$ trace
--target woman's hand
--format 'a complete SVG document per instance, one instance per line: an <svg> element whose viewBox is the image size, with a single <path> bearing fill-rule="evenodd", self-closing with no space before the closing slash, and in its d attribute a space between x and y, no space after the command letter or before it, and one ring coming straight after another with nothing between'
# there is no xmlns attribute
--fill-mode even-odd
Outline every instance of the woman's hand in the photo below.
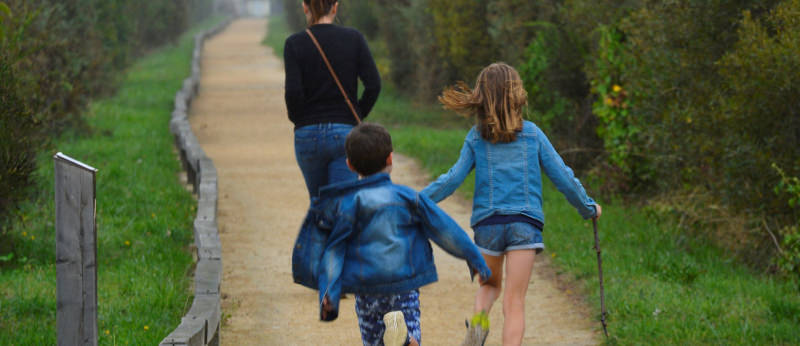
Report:
<svg viewBox="0 0 800 346"><path fill-rule="evenodd" d="M602 209L601 205L597 204L595 204L596 211L596 215L595 215L594 219L599 219L602 213Z"/></svg>

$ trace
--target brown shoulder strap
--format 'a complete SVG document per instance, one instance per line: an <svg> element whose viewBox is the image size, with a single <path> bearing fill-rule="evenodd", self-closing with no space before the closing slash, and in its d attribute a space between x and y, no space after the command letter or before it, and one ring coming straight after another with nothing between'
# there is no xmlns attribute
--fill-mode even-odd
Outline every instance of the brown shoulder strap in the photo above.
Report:
<svg viewBox="0 0 800 346"><path fill-rule="evenodd" d="M346 92L336 74L334 70L322 48L317 40L310 30L311 29L305 29L320 53L325 63L344 98L355 118L356 122L360 125L361 121L354 107L346 93Z"/></svg>

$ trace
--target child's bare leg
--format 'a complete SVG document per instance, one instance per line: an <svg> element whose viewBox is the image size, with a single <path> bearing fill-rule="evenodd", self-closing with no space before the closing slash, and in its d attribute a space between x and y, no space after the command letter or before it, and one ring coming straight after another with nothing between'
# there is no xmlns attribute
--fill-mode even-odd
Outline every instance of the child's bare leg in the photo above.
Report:
<svg viewBox="0 0 800 346"><path fill-rule="evenodd" d="M525 307L524 309L525 297L527 291L535 257L535 251L531 249L529 250L514 250L506 253L506 285L504 293L503 308L504 317L503 340L503 345L520 345L524 336L525 320Z"/></svg>
<svg viewBox="0 0 800 346"><path fill-rule="evenodd" d="M475 312L485 311L488 313L500 294L502 289L503 265L503 256L494 256L483 254L484 259L492 273L492 276L485 282L481 283L481 284L475 299Z"/></svg>

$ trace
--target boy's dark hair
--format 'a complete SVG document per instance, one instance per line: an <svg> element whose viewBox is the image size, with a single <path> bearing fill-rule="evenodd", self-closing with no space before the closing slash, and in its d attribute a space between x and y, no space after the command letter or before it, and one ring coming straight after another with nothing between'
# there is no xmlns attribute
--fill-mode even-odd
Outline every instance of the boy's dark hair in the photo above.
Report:
<svg viewBox="0 0 800 346"><path fill-rule="evenodd" d="M388 157L393 150L391 136L387 130L380 125L371 123L363 123L353 128L346 138L345 148L347 157L356 172L363 176L368 176L382 171L386 166L386 161Z"/></svg>

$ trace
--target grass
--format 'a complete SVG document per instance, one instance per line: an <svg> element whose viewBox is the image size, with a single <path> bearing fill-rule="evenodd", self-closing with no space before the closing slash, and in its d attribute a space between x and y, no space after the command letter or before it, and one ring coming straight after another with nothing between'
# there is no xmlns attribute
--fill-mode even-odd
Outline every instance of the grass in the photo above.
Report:
<svg viewBox="0 0 800 346"><path fill-rule="evenodd" d="M761 344L800 345L800 294L792 284L768 275L753 272L730 255L705 241L698 240L680 231L673 220L612 200L601 200L605 211L599 223L603 253L610 344ZM432 105L415 104L389 89L383 92L369 120L386 125L392 134L396 151L418 158L433 176L443 173L456 161L469 125L452 113L445 112ZM591 222L583 220L548 181L543 190L546 216L545 237L548 249L541 255L549 256L556 270L573 282L590 303L599 330L599 306L596 257ZM469 178L459 191L471 198L474 181ZM280 35L280 29L271 30Z"/></svg>
<svg viewBox="0 0 800 346"><path fill-rule="evenodd" d="M114 97L93 102L85 115L91 133L70 133L54 140L54 151L39 155L34 197L20 206L3 226L2 240L13 244L13 255L1 254L6 260L0 263L0 344L39 345L56 344L56 285L53 180L53 153L60 151L97 168L98 316L99 344L148 345L158 344L179 323L191 300L189 273L194 260L188 246L192 243L192 223L195 201L179 180L180 165L173 150L173 140L168 128L174 94L181 86L182 80L189 75L194 34L221 21L216 17L184 35L176 45L166 47L144 58L129 69L119 90Z"/></svg>
<svg viewBox="0 0 800 346"><path fill-rule="evenodd" d="M269 17L267 24L267 33L262 43L267 46L272 48L276 56L283 58L284 46L285 39L289 36L289 32L287 20L285 16L278 15L274 15Z"/></svg>

